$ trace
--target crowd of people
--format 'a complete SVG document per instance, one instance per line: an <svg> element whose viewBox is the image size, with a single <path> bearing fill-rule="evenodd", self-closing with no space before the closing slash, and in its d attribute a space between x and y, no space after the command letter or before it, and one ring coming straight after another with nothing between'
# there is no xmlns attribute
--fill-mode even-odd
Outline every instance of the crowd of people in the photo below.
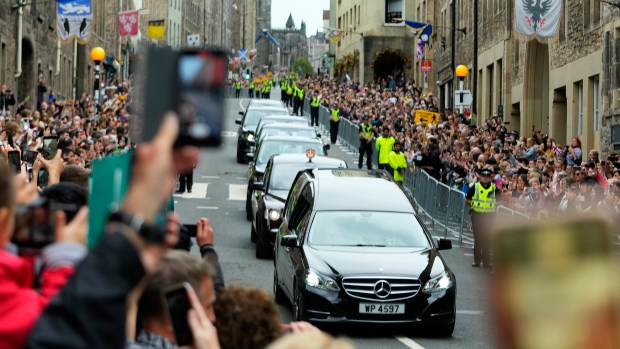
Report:
<svg viewBox="0 0 620 349"><path fill-rule="evenodd" d="M0 219L0 348L177 348L177 327L173 326L171 306L162 298L170 288L186 285L190 308L185 320L191 330L192 348L270 348L274 349L313 348L353 349L347 340L334 338L305 322L282 324L279 309L271 294L259 289L233 286L225 287L224 276L214 245L214 233L207 218L196 221L196 240L201 256L190 254L191 242L186 227L180 223L180 217L170 213L164 225L159 224L157 219L168 202L179 175L190 171L199 160L200 150L194 147L172 148L180 129L176 115L167 116L152 142L134 145L129 136L132 88L131 81L106 80L102 86L102 98L97 104L87 92L76 100L58 100L39 74L37 100L18 100L11 89L3 84L0 95ZM123 202L119 207L111 208L102 240L93 246L87 245L89 178L96 160L132 151L131 179ZM50 154L49 138L55 138L55 152Z"/></svg>
<svg viewBox="0 0 620 349"><path fill-rule="evenodd" d="M439 101L429 92L425 92L411 79L405 79L402 74L363 84L349 79L338 80L317 76L297 79L297 86L304 86L310 99L318 98L321 104L330 110L331 141L336 143L339 119L346 118L354 124L363 125L365 117L370 120L375 138L394 138L396 144L400 144L410 167L417 166L439 181L467 192L479 179L479 171L485 168L492 170L494 182L502 195L501 204L533 218L542 218L564 213L604 210L613 215L620 215L620 154L601 156L597 150L590 150L588 154L582 154L582 145L579 137L572 137L570 143L565 145L532 126L527 135L522 135L516 130L509 130L502 115L489 115L480 126L472 122L470 109L463 114L445 108L441 113L439 124L426 126L415 122L415 111L421 109L439 113ZM377 146L378 166L387 165L387 158ZM369 150L365 148L360 151L365 153ZM360 155L359 167L363 160Z"/></svg>

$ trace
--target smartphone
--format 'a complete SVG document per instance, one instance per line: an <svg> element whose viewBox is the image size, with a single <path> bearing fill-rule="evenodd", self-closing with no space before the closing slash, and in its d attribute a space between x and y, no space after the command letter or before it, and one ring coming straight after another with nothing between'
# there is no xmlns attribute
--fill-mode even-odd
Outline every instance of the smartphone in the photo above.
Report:
<svg viewBox="0 0 620 349"><path fill-rule="evenodd" d="M36 151L28 150L24 150L22 153L22 161L27 162L25 163L33 164L36 159L38 155L38 152Z"/></svg>
<svg viewBox="0 0 620 349"><path fill-rule="evenodd" d="M177 147L189 145L208 147L220 146L222 140L221 135L223 130L224 102L224 88L226 79L228 60L226 55L223 51L201 50L193 50L189 51L182 51L178 59L177 69L179 92L177 104L177 111L180 121L179 136L176 143Z"/></svg>
<svg viewBox="0 0 620 349"><path fill-rule="evenodd" d="M43 188L47 187L49 179L49 174L47 170L45 169L40 169L38 173L37 180L37 186Z"/></svg>
<svg viewBox="0 0 620 349"><path fill-rule="evenodd" d="M617 262L612 241L614 234L611 225L602 219L590 218L576 220L565 218L561 220L541 221L534 225L525 225L518 227L508 227L492 235L495 273L491 274L492 301L499 338L499 349L527 348L570 348L575 349L590 348L605 349L620 348L619 314L620 310Z"/></svg>
<svg viewBox="0 0 620 349"><path fill-rule="evenodd" d="M44 136L43 139L43 153L44 157L46 160L50 160L55 157L57 152L58 138L57 136Z"/></svg>
<svg viewBox="0 0 620 349"><path fill-rule="evenodd" d="M26 205L18 206L16 218L16 222L15 233L12 238L12 242L20 248L42 248L51 243L55 242L56 214L59 211L63 211L67 214L76 214L78 209L77 205L59 203L42 198L38 198Z"/></svg>
<svg viewBox="0 0 620 349"><path fill-rule="evenodd" d="M9 151L8 154L8 160L11 167L15 173L21 173L21 161L20 152L18 151Z"/></svg>
<svg viewBox="0 0 620 349"><path fill-rule="evenodd" d="M192 288L188 282L180 284L164 290L164 300L168 310L169 319L173 327L177 346L180 347L193 344L193 335L188 322L188 311L192 308L188 293Z"/></svg>
<svg viewBox="0 0 620 349"><path fill-rule="evenodd" d="M531 194L535 192L535 188L531 187L529 187L528 190L529 193Z"/></svg>

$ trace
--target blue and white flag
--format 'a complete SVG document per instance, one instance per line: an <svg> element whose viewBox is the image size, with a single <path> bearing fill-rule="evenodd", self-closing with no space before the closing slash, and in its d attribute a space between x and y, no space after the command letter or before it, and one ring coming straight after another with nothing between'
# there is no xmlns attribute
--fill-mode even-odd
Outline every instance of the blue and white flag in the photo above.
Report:
<svg viewBox="0 0 620 349"><path fill-rule="evenodd" d="M64 43L69 43L75 40L82 45L86 43L91 39L93 13L92 0L57 0L57 35L60 41Z"/></svg>
<svg viewBox="0 0 620 349"><path fill-rule="evenodd" d="M240 61L247 61L248 59L248 53L247 49L243 48L238 50L238 57Z"/></svg>

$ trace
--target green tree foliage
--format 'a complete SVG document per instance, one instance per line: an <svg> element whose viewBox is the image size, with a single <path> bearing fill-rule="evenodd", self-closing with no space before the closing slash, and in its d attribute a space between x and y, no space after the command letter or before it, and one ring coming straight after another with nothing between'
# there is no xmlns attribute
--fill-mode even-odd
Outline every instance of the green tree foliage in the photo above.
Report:
<svg viewBox="0 0 620 349"><path fill-rule="evenodd" d="M302 76L308 74L313 75L316 73L307 57L301 57L297 59L296 59L293 66L292 72L298 72L298 70L301 70L301 74Z"/></svg>

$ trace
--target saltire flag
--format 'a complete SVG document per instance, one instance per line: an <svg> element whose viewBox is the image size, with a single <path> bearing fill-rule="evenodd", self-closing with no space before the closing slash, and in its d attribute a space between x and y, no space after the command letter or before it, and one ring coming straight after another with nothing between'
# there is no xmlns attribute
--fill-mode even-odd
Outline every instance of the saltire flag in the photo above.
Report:
<svg viewBox="0 0 620 349"><path fill-rule="evenodd" d="M423 39L418 39L416 53L416 57L418 60L422 59L422 58L424 54L424 44L422 40Z"/></svg>
<svg viewBox="0 0 620 349"><path fill-rule="evenodd" d="M433 32L432 24L428 23L417 22L409 20L404 20L405 24L408 29L415 35L416 39L421 39L424 44L432 47L431 37Z"/></svg>
<svg viewBox="0 0 620 349"><path fill-rule="evenodd" d="M165 36L165 20L157 20L153 21L149 21L148 24L148 37L152 39L163 39Z"/></svg>
<svg viewBox="0 0 620 349"><path fill-rule="evenodd" d="M558 147L554 141L552 143L552 147L553 151L556 155L558 157L562 157L563 155L563 154L562 150Z"/></svg>
<svg viewBox="0 0 620 349"><path fill-rule="evenodd" d="M343 31L339 29L335 28L333 28L325 27L325 33L332 41L337 42L340 40L343 34Z"/></svg>
<svg viewBox="0 0 620 349"><path fill-rule="evenodd" d="M138 34L139 28L139 16L138 9L134 11L127 11L118 13L118 27L120 37L129 36L134 36Z"/></svg>
<svg viewBox="0 0 620 349"><path fill-rule="evenodd" d="M271 35L267 29L263 29L263 32L259 33L255 39L255 43L256 43L264 36L265 36L271 41L280 49L281 47L280 45L275 38Z"/></svg>
<svg viewBox="0 0 620 349"><path fill-rule="evenodd" d="M91 27L93 16L92 0L57 0L57 38L63 43L69 43L75 40L80 44L84 44L88 43L91 37Z"/></svg>
<svg viewBox="0 0 620 349"><path fill-rule="evenodd" d="M529 0L515 0L515 29L517 33L526 36L532 35L547 39L555 37L558 33L559 26L561 15L562 0L539 0L535 1Z"/></svg>

